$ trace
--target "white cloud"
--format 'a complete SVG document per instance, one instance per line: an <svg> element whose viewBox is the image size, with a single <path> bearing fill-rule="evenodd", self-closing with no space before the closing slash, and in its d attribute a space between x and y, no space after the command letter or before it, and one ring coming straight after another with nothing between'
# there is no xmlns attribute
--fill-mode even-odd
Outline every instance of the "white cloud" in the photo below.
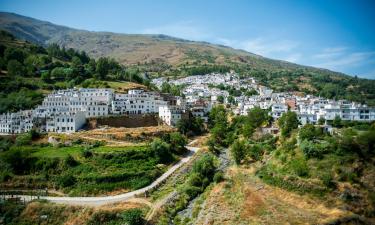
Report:
<svg viewBox="0 0 375 225"><path fill-rule="evenodd" d="M333 50L328 51L325 49L321 52L313 56L313 58L318 59L318 64L317 62L315 66L324 68L333 69L333 70L337 69L341 70L343 66L344 67L355 67L366 64L373 61L375 55L375 51L359 52L350 52L348 48L340 47L342 48L332 48Z"/></svg>
<svg viewBox="0 0 375 225"><path fill-rule="evenodd" d="M241 42L240 43L240 47L248 51L265 56L272 56L273 53L276 53L289 52L296 48L299 44L295 42L288 40L266 40L262 38L255 38L257 39L248 40Z"/></svg>

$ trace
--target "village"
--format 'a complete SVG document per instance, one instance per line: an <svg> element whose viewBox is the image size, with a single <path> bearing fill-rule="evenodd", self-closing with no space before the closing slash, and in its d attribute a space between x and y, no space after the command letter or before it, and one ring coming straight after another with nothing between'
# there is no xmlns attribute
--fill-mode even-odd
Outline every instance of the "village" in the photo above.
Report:
<svg viewBox="0 0 375 225"><path fill-rule="evenodd" d="M125 115L143 115L147 114L157 115L161 122L170 126L176 126L180 118L199 117L208 122L208 114L214 105L225 104L237 115L247 115L248 110L257 107L267 110L274 120L278 119L281 115L289 110L296 112L301 125L309 123L314 124L319 122L331 121L337 118L346 121L375 121L375 109L361 104L344 100L334 100L321 98L316 96L282 92L283 93L274 93L272 89L258 84L255 79L250 77L242 78L233 72L223 74L214 73L205 75L190 76L174 80L167 80L167 78L158 78L151 81L160 89L164 83L182 87L181 96L176 96L155 91L148 91L140 89L131 89L126 93L116 93L113 89L93 88L78 88L54 91L45 97L42 104L33 109L0 115L0 134L15 134L27 132L34 128L44 132L71 133L79 131L85 127L88 118L107 117Z"/></svg>

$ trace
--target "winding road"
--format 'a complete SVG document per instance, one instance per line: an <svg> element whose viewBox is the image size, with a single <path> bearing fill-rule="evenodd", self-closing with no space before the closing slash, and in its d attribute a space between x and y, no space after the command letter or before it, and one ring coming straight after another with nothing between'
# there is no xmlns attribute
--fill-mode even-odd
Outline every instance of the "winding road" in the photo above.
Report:
<svg viewBox="0 0 375 225"><path fill-rule="evenodd" d="M72 205L89 206L99 206L107 204L120 202L127 201L136 197L144 194L152 190L157 187L173 173L184 164L189 161L192 157L199 149L198 147L189 147L196 141L192 141L186 147L189 151L181 160L170 168L163 174L157 179L149 185L143 188L133 191L122 194L110 196L94 197L61 197L43 196L39 196L39 199L45 200L56 203ZM21 200L26 202L37 199L36 196L24 195L6 195L5 198L20 198Z"/></svg>

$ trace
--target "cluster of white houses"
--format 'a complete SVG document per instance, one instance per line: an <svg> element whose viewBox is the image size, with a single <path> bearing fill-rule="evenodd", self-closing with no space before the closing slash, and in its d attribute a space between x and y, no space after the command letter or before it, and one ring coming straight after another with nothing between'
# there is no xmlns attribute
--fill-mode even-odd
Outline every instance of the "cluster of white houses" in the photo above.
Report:
<svg viewBox="0 0 375 225"><path fill-rule="evenodd" d="M211 74L186 77L168 82L175 85L183 85L184 87L182 91L185 96L186 105L196 105L198 103L204 106L200 112L204 113L210 110L211 106L217 103L218 96L223 96L224 103L231 104L235 114L240 115L246 115L249 109L256 107L264 109L270 110L270 114L274 119L278 119L281 115L289 110L296 112L302 125L308 123L316 123L319 119L332 120L339 116L342 120L365 121L375 121L375 108L368 107L365 105L343 100L336 101L322 98L310 95L300 95L297 93L273 93L273 89L257 84L256 80L250 77L243 78L232 72L231 73L219 74L215 73ZM256 90L258 95L247 96L243 94L234 98L234 103L228 101L230 94L226 89L223 90L218 88L219 84L238 90ZM159 78L152 81L157 86L159 87L168 80L164 78Z"/></svg>
<svg viewBox="0 0 375 225"><path fill-rule="evenodd" d="M14 134L26 132L32 129L33 127L46 132L71 133L80 130L86 123L86 119L94 117L105 117L111 115L119 115L124 114L128 115L139 114L159 114L162 121L169 125L175 125L185 111L176 103L184 101L177 101L176 97L167 95L163 95L156 92L148 92L141 90L129 90L127 94L120 93L116 93L111 89L102 89L82 88L80 89L71 89L55 91L47 96L40 105L33 110L26 110L13 113L9 113L0 115L0 134Z"/></svg>
<svg viewBox="0 0 375 225"><path fill-rule="evenodd" d="M220 95L226 104L231 104L234 114L245 115L252 108L257 107L270 110L270 115L277 120L281 115L289 110L296 112L302 125L308 123L316 123L319 119L332 120L339 116L342 120L365 121L375 121L375 108L344 100L336 101L308 95L289 93L273 93L273 89L257 84L253 78L241 78L232 72L224 74L211 74L199 76L192 76L167 82L177 85L184 85L182 92L185 97L179 97L136 89L130 90L126 93L116 93L111 89L100 89L86 88L61 90L53 92L46 97L41 105L33 110L26 110L13 113L0 114L0 134L13 134L26 132L33 128L48 132L71 133L80 129L85 125L87 118L98 117L104 117L112 115L157 114L162 122L171 126L175 126L179 120L188 115L200 117L207 122L207 116L213 105L217 104ZM236 90L241 90L242 95L234 97L229 101L230 95L227 88L222 88L223 85ZM152 80L155 85L160 87L162 83L168 81L164 78ZM244 90L255 90L259 94L249 96L243 94Z"/></svg>
<svg viewBox="0 0 375 225"><path fill-rule="evenodd" d="M296 112L302 125L309 123L317 123L319 119L331 121L338 117L342 120L359 121L375 121L375 108L368 107L364 105L344 100L334 101L310 95L304 96L300 96L289 93L274 93L266 95L258 95L245 98L240 102L235 110L235 113L244 115L247 114L248 110L255 107L259 107L263 109L270 109L270 114L274 119L278 119L281 115L289 110Z"/></svg>

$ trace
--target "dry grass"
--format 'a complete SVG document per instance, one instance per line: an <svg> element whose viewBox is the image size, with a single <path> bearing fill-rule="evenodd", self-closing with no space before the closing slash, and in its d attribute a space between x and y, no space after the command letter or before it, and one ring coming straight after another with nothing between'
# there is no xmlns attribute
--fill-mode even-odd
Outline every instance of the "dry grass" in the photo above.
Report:
<svg viewBox="0 0 375 225"><path fill-rule="evenodd" d="M71 134L50 134L63 142L71 140L83 139L89 141L101 141L105 142L107 146L129 146L144 145L148 141L155 137L159 137L164 134L176 131L176 129L168 126L163 125L159 126L142 127L132 128L110 128L112 127L95 129L93 130L83 131ZM48 138L46 137L45 139L41 140L41 142L46 142Z"/></svg>
<svg viewBox="0 0 375 225"><path fill-rule="evenodd" d="M202 216L198 218L197 224L320 224L345 216L350 215L343 210L325 205L323 201L319 199L314 199L308 196L303 196L264 184L254 176L254 169L235 168L231 168L228 172L230 179L215 186L209 195L205 207L201 213Z"/></svg>
<svg viewBox="0 0 375 225"><path fill-rule="evenodd" d="M95 213L108 212L120 212L136 208L148 208L149 204L143 201L139 200L140 201L125 202L114 204L97 207L90 207L68 206L56 204L39 202L35 202L29 203L23 211L20 216L21 220L29 222L28 224L55 224L74 225L87 224L87 223ZM40 218L44 215L48 217L45 220Z"/></svg>

